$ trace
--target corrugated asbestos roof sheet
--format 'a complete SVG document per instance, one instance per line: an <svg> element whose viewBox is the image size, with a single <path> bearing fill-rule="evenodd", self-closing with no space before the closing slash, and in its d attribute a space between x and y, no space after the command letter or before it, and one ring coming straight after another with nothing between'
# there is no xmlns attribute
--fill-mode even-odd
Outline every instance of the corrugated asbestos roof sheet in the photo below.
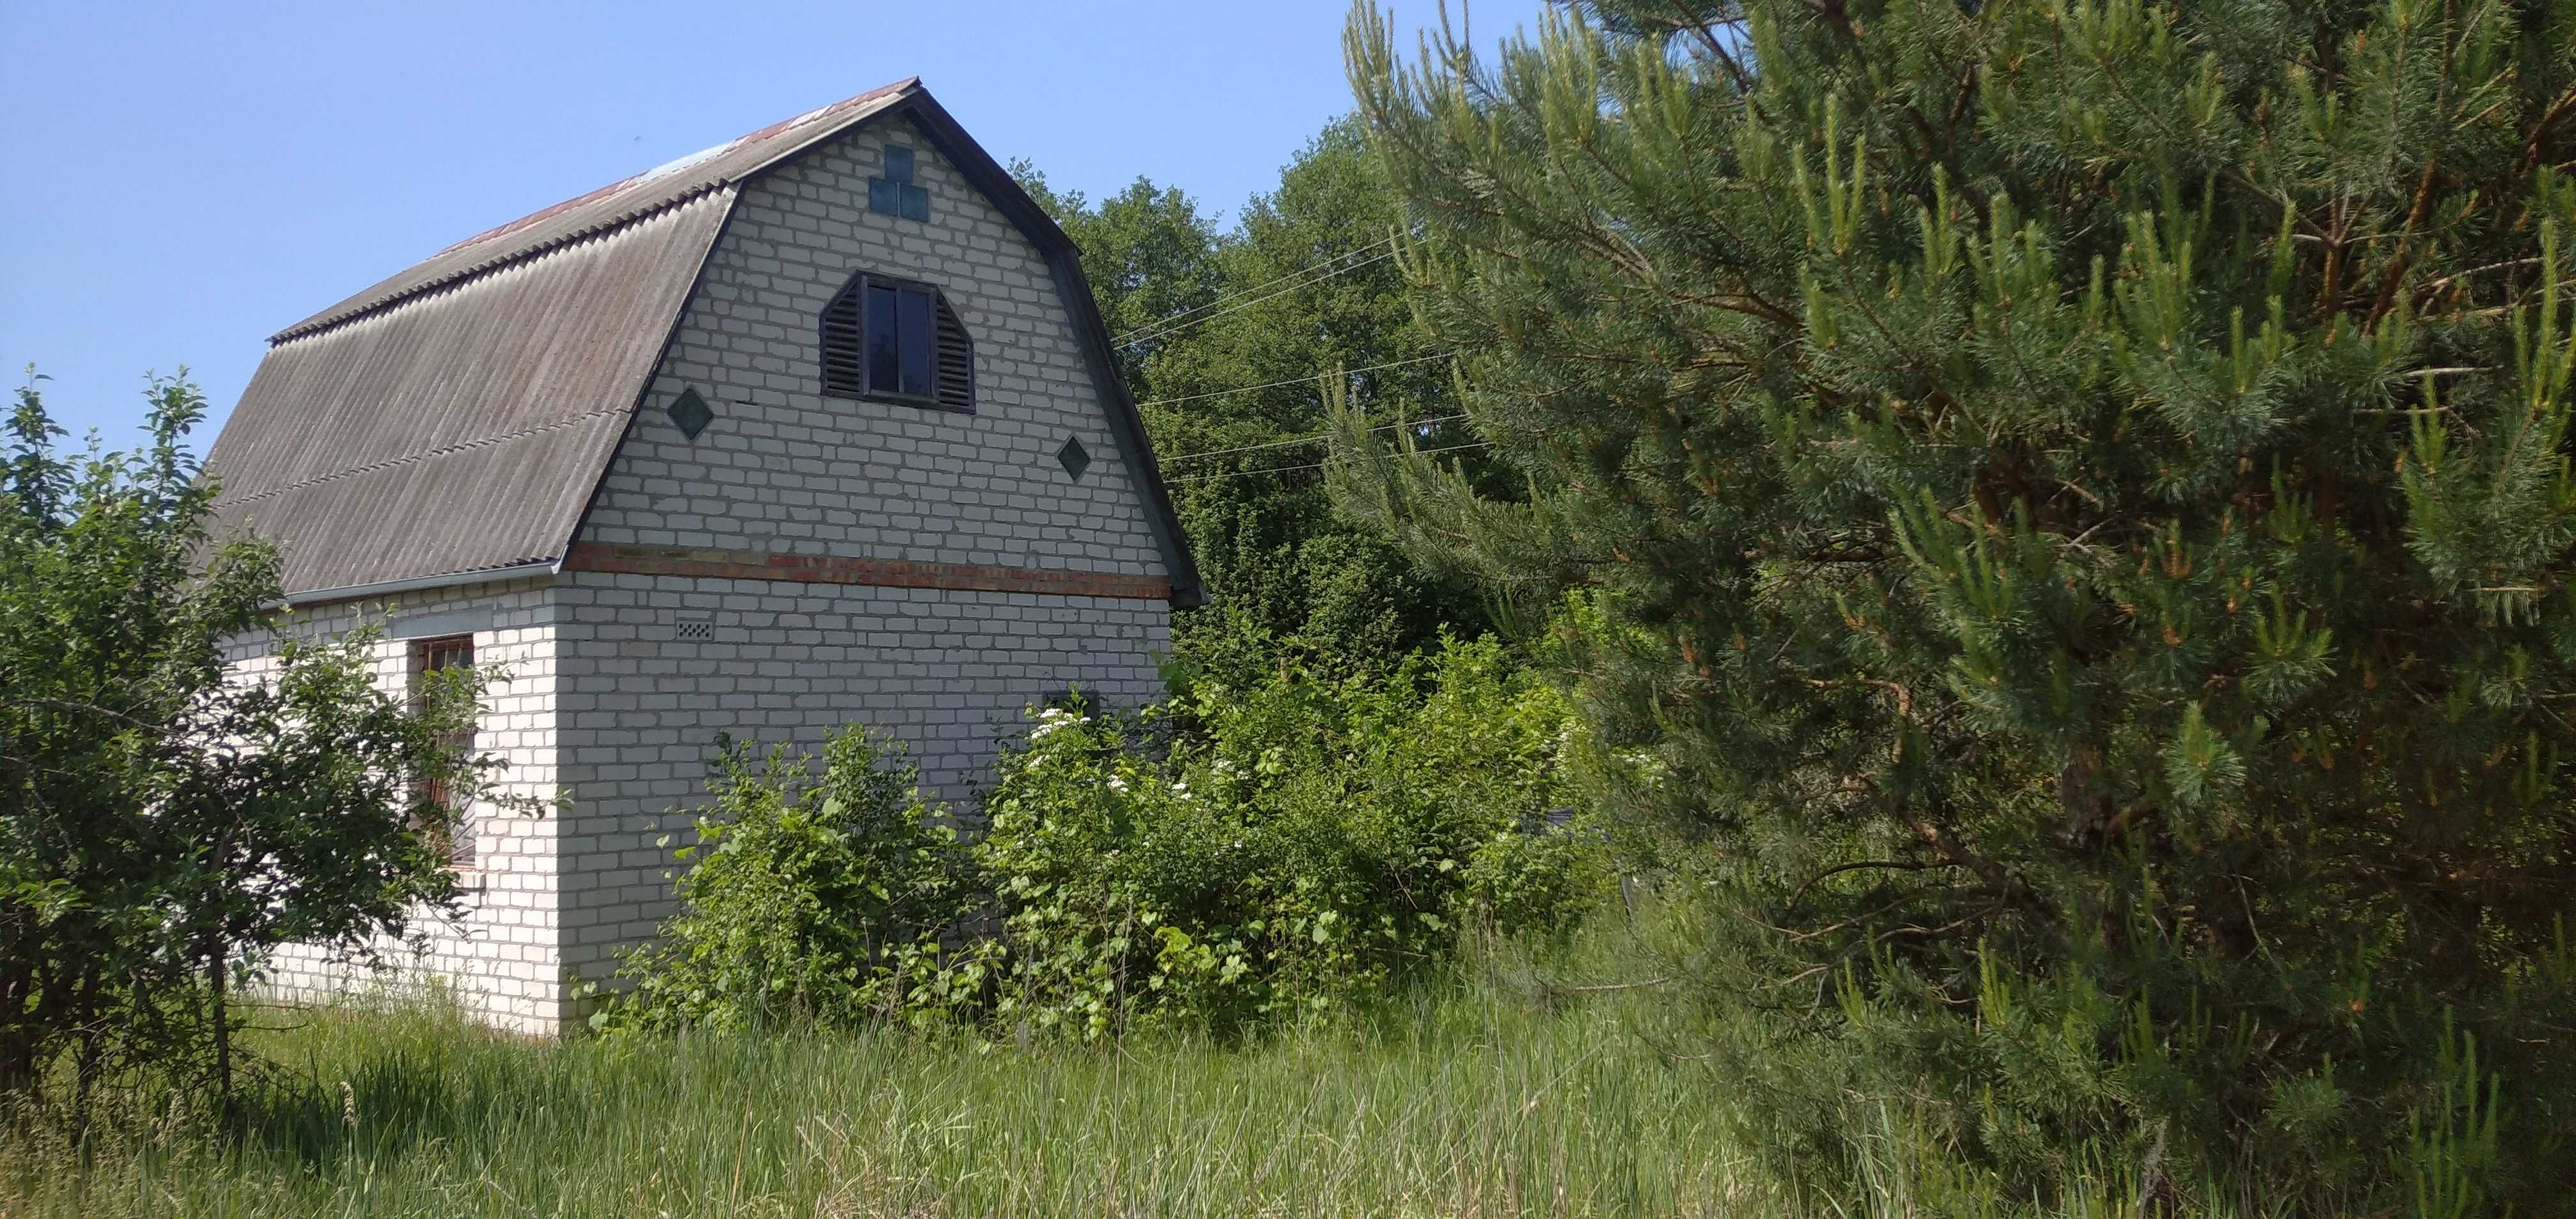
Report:
<svg viewBox="0 0 2576 1219"><path fill-rule="evenodd" d="M273 346L206 459L220 483L217 533L243 525L282 540L283 583L290 596L426 576L494 569L560 557L732 204L733 190L720 187L613 228Z"/></svg>
<svg viewBox="0 0 2576 1219"><path fill-rule="evenodd" d="M540 211L453 245L428 259L285 329L271 340L278 343L329 326L391 302L579 238L611 228L694 195L737 181L815 142L829 138L919 90L918 78L912 78L809 112Z"/></svg>
<svg viewBox="0 0 2576 1219"><path fill-rule="evenodd" d="M207 458L206 471L221 482L215 525L219 532L245 526L281 541L284 586L291 599L396 581L500 569L561 558L731 206L736 182L919 93L911 78L787 120L474 236L280 332Z"/></svg>

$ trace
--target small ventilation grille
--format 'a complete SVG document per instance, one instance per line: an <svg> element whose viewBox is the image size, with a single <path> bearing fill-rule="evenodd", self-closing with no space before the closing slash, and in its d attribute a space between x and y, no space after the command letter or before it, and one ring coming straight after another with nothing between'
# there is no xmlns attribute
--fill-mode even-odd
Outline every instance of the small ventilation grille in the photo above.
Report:
<svg viewBox="0 0 2576 1219"><path fill-rule="evenodd" d="M1074 481L1079 481L1091 462L1090 456L1077 438L1068 438L1057 454L1058 461Z"/></svg>
<svg viewBox="0 0 2576 1219"><path fill-rule="evenodd" d="M674 635L676 640L682 642L700 642L712 640L714 636L714 623L711 615L702 614L676 615L674 621Z"/></svg>

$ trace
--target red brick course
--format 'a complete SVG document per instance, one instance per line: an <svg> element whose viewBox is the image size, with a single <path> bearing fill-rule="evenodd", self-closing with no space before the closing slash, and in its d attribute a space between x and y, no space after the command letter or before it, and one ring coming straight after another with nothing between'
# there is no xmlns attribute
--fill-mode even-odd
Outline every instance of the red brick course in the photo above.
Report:
<svg viewBox="0 0 2576 1219"><path fill-rule="evenodd" d="M611 573L1020 593L1168 601L1172 588L1167 578L1086 572L703 548L680 548L585 542L573 545L563 564L563 570Z"/></svg>

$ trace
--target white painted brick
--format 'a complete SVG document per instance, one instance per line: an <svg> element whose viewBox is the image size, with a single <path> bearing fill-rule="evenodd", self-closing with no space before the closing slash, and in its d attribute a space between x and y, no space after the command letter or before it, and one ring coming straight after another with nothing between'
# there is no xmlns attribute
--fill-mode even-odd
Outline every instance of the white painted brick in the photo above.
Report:
<svg viewBox="0 0 2576 1219"><path fill-rule="evenodd" d="M1073 336L1074 322L1037 250L908 125L859 132L748 185L591 515L585 538L599 542L759 549L787 539L799 550L881 558L1094 570L1123 575L1164 574L1141 492L1130 477ZM820 310L856 271L877 270L939 284L976 340L978 413L972 416L821 396L816 345ZM916 149L916 180L932 193L932 220L916 223L867 211L866 188L889 141ZM682 436L661 408L687 386L715 404L719 419L693 441ZM1053 456L1066 437L1079 438L1093 460L1082 481L1069 480ZM776 487L753 514L722 488Z"/></svg>
<svg viewBox="0 0 2576 1219"><path fill-rule="evenodd" d="M307 947L291 947L270 964L269 986L287 997L313 998L415 984L427 975L443 979L467 1006L497 1024L533 1033L555 1034L569 1017L559 936L559 816L521 817L486 808L475 817L476 862L461 878L470 896L461 922L425 921L417 944L375 944L388 968L373 972ZM506 759L498 784L512 794L550 801L559 791L556 727L556 605L545 581L524 581L412 594L387 604L333 606L294 617L286 631L316 637L342 634L367 621L391 622L396 634L406 619L470 612L490 614L491 628L474 632L476 663L507 670L507 678L490 683L476 747ZM232 641L228 667L237 680L255 680L275 672L274 640L264 633ZM410 643L392 638L376 645L376 679L385 690L401 690L410 680Z"/></svg>

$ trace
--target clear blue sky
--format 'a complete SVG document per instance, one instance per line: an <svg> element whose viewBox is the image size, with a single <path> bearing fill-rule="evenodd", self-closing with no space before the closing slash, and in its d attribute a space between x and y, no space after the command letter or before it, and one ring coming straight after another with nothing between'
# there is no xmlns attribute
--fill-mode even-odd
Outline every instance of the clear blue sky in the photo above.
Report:
<svg viewBox="0 0 2576 1219"><path fill-rule="evenodd" d="M48 374L47 403L75 435L98 426L113 446L129 442L145 371L189 367L215 408L200 449L248 382L268 334L463 237L671 159L877 85L916 74L997 159L1029 158L1055 186L1100 194L1147 175L1231 216L1326 119L1350 107L1338 40L1348 10L1340 0L954 3L853 0L817 5L466 3L407 5L286 2L149 6L16 0L0 5L0 166L0 373L14 391L28 362ZM1481 44L1536 16L1540 0L1478 5L1474 33ZM1394 0L1407 26L1437 21L1436 0Z"/></svg>

